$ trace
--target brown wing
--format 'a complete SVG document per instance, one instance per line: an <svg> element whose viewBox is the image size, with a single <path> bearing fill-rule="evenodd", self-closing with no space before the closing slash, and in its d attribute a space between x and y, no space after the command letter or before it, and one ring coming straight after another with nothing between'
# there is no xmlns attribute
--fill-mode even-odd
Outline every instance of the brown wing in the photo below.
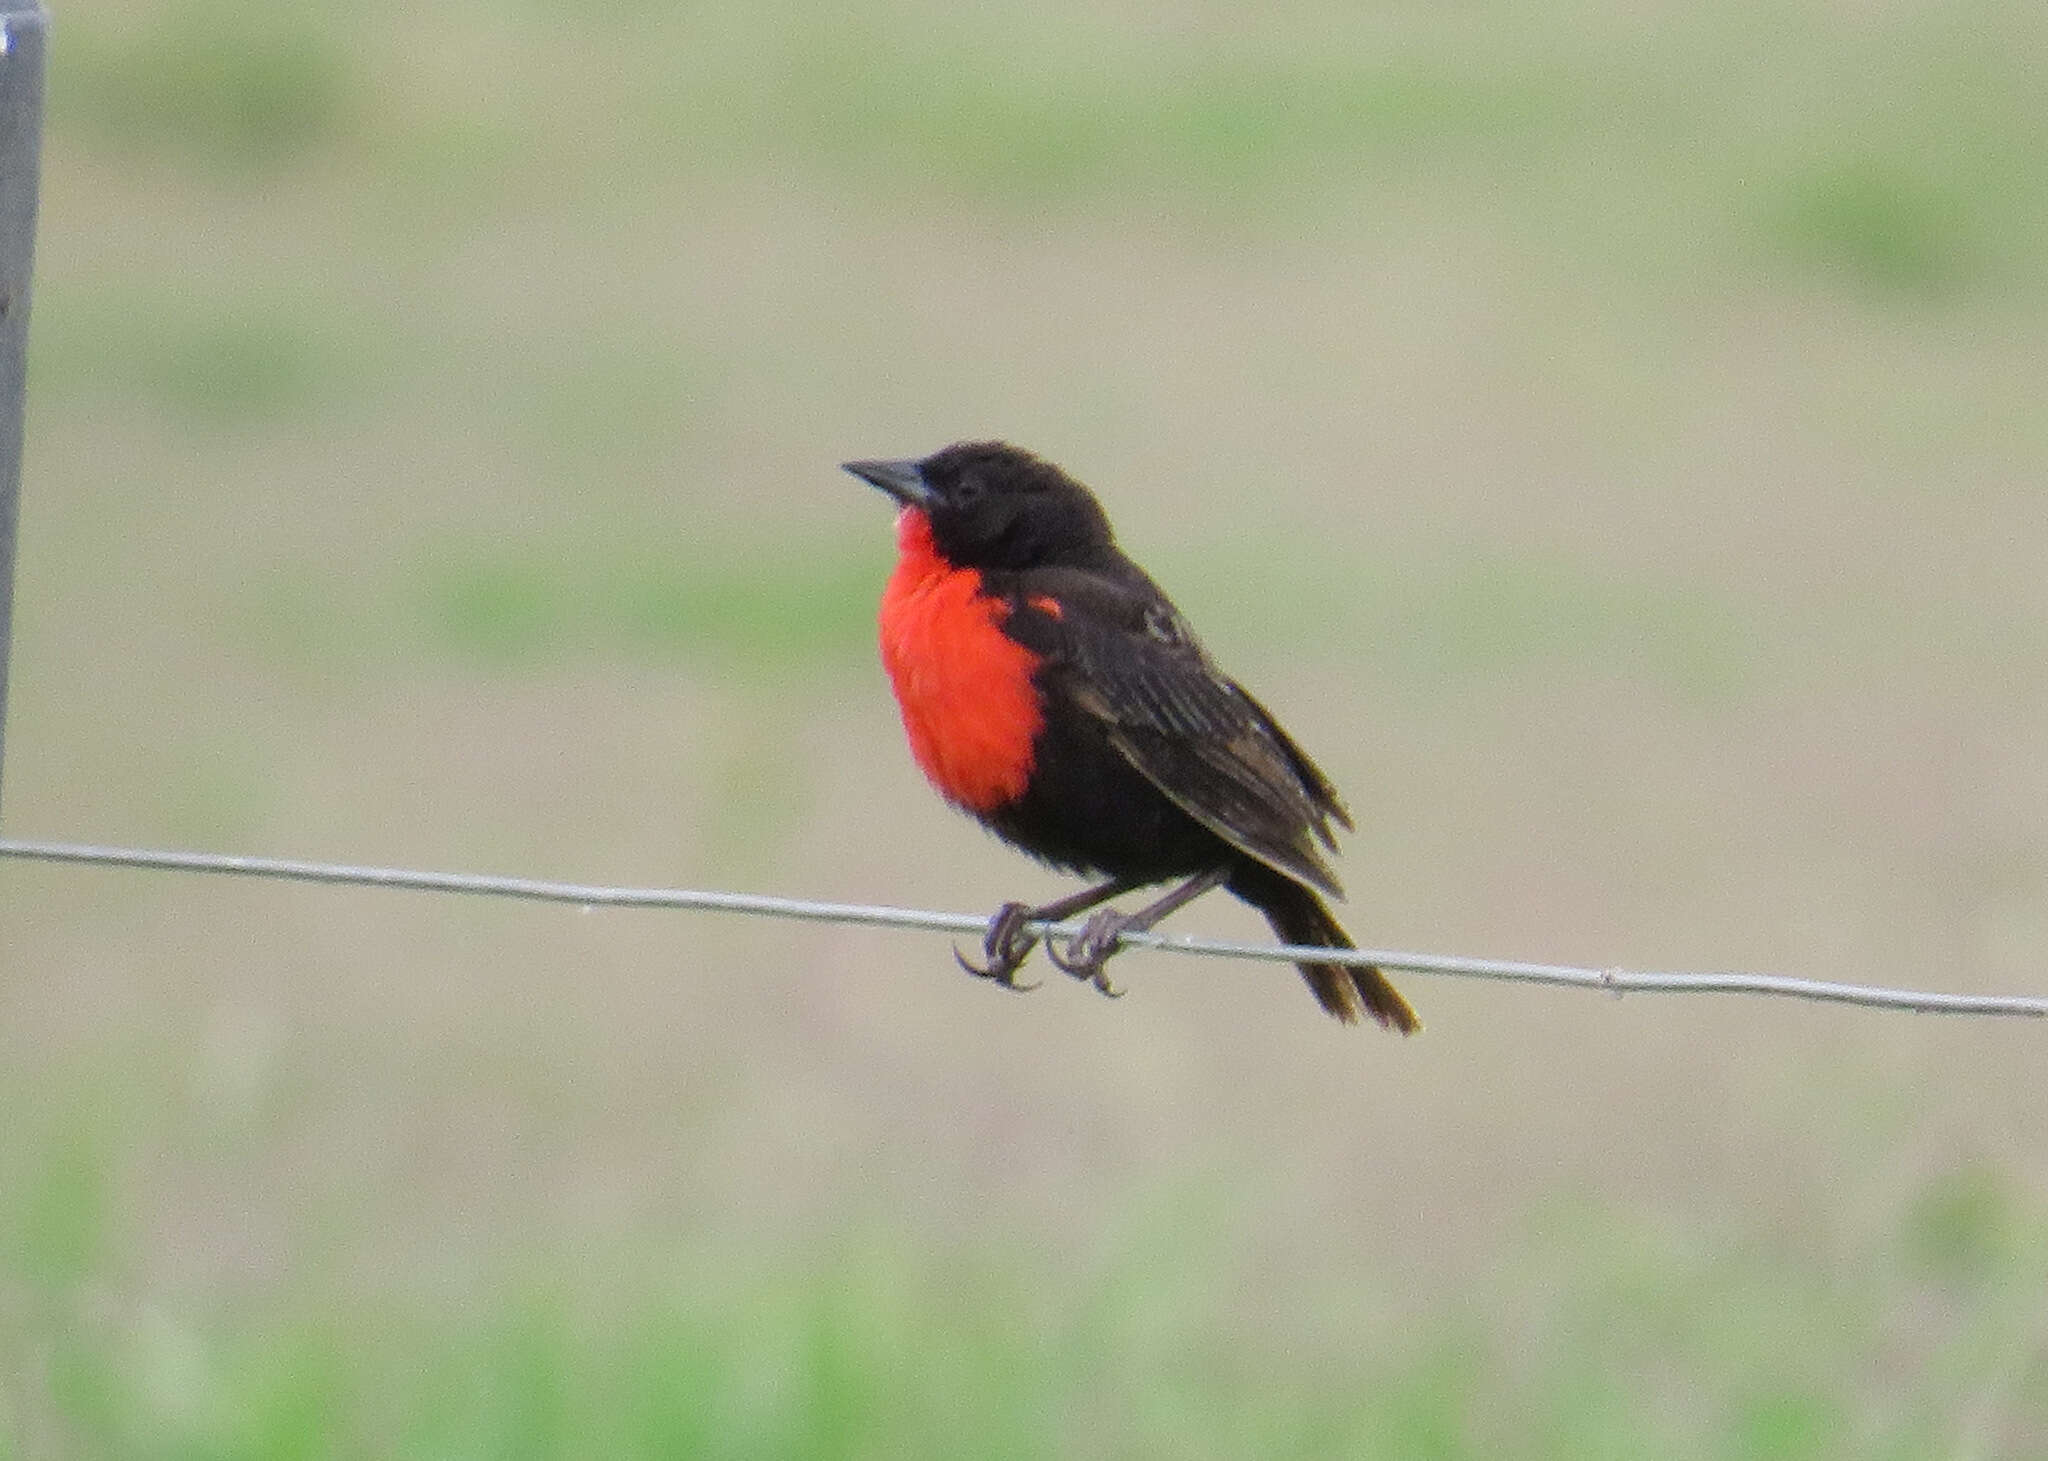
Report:
<svg viewBox="0 0 2048 1461"><path fill-rule="evenodd" d="M1134 588L1076 573L1052 593L1064 610L1046 629L1052 641L1045 686L1104 724L1110 743L1162 793L1227 842L1279 872L1335 894L1340 886L1314 842L1334 847L1330 823L1351 824L1330 783L1257 701L1213 665L1182 618L1147 579Z"/></svg>

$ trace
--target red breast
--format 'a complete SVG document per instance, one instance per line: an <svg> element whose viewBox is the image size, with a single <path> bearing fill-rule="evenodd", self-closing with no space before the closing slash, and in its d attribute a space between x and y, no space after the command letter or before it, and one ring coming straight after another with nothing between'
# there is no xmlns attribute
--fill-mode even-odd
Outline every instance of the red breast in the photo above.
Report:
<svg viewBox="0 0 2048 1461"><path fill-rule="evenodd" d="M926 515L913 507L900 512L897 524L899 559L883 594L879 618L881 658L890 677L913 756L940 794L971 812L988 813L1022 795L1032 770L1034 743L1044 721L1032 676L1040 659L1002 631L1009 606L984 594L979 572L950 564L935 549Z"/></svg>

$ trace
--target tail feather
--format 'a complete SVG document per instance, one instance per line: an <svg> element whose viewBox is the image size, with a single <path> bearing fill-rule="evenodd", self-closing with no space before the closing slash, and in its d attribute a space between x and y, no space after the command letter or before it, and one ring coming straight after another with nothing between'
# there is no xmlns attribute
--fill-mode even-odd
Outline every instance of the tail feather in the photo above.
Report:
<svg viewBox="0 0 2048 1461"><path fill-rule="evenodd" d="M1285 943L1352 950L1356 945L1314 891L1262 866L1254 872L1234 874L1228 885L1232 892L1261 911L1279 939ZM1421 1022L1408 1002L1377 967L1306 962L1296 965L1322 1008L1341 1022L1351 1024L1368 1015L1383 1026L1406 1035L1420 1031Z"/></svg>

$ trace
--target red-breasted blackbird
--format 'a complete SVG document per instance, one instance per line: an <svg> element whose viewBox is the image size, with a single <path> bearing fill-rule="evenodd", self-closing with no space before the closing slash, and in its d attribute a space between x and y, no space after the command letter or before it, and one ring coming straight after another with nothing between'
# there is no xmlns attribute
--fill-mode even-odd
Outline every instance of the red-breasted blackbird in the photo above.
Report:
<svg viewBox="0 0 2048 1461"><path fill-rule="evenodd" d="M1014 845L1053 866L1108 880L1037 909L1009 902L990 920L982 966L959 960L969 971L1016 988L1014 974L1039 940L1027 923L1062 920L1136 888L1178 878L1186 881L1134 914L1097 910L1054 962L1112 994L1103 967L1123 932L1143 929L1218 885L1260 910L1283 942L1346 949L1355 947L1318 895L1340 891L1320 848L1335 849L1331 824L1353 825L1331 783L1257 700L1215 666L1163 591L1117 547L1107 517L1090 491L1052 464L1004 443L959 443L918 461L852 461L844 467L900 502L898 562L881 599L880 646L915 759L939 793ZM1420 1028L1413 1010L1379 970L1305 961L1298 967L1324 1010L1348 1023L1365 1014L1406 1034Z"/></svg>

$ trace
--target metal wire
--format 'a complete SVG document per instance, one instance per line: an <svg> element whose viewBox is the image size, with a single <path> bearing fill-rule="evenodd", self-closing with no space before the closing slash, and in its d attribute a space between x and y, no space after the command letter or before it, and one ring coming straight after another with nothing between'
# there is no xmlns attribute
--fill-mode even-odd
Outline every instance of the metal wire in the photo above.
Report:
<svg viewBox="0 0 2048 1461"><path fill-rule="evenodd" d="M737 913L776 918L980 935L988 924L985 916L718 891L626 887L258 857L0 839L0 858L243 876L302 882L477 895L595 907L659 908ZM1657 972L1438 955L1376 949L1349 950L1220 941L1145 932L1124 935L1124 944L1179 954L1292 962L1302 959L1417 973L1590 989L1618 996L1625 993L1717 993L1763 995L1913 1012L2048 1018L2048 996L1982 995L1908 990L1743 972ZM1063 936L1078 931L1079 924L1041 925L1039 931Z"/></svg>

